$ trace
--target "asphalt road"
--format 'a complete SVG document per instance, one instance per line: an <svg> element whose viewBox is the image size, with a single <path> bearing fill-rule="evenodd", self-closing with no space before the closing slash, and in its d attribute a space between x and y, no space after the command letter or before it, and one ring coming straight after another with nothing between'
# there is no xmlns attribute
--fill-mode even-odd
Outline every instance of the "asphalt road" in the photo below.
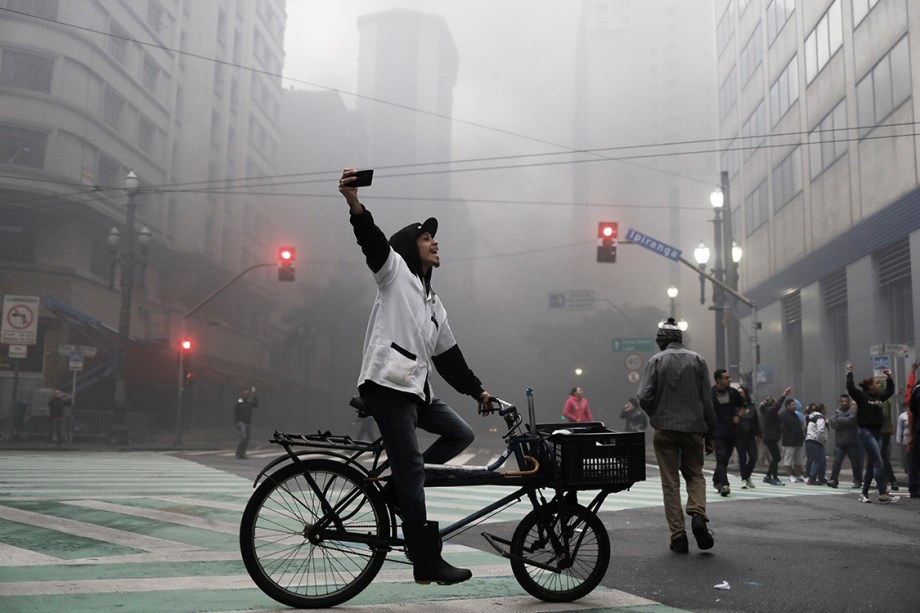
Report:
<svg viewBox="0 0 920 613"><path fill-rule="evenodd" d="M811 495L768 500L748 500L710 505L709 513L716 543L714 549L701 553L691 538L690 554L671 553L663 509L659 507L600 513L612 539L612 560L603 585L673 607L702 613L710 611L765 612L787 611L804 612L920 612L920 499L909 499L902 487L900 502L892 505L858 503L856 490L844 495ZM241 476L254 477L265 460L202 455L197 461ZM492 552L478 530L471 530L452 540L457 543ZM490 525L490 532L511 534L514 525ZM727 581L728 590L713 587ZM807 488L800 484L786 487Z"/></svg>

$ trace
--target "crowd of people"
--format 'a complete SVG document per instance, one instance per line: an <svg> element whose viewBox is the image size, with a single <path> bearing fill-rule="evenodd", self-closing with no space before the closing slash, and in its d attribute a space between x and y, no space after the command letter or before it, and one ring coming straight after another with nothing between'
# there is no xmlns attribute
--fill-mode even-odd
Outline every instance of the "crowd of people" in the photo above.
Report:
<svg viewBox="0 0 920 613"><path fill-rule="evenodd" d="M866 503L873 502L869 495L873 485L878 491L878 502L888 504L899 501L899 496L889 493L901 489L891 459L892 446L899 448L903 471L909 474L910 460L911 421L908 408L920 362L914 364L900 413L895 415L900 399L894 397L894 383L888 370L855 383L852 365L847 365L846 393L839 395L838 404L831 415L822 402L805 404L792 396L792 387L787 387L778 399L768 396L755 408L744 386L732 387L728 373L721 369L715 371L712 391L716 422L713 433L716 462L712 485L723 497L731 494L727 468L732 452L736 453L742 488L755 488L751 477L761 443L768 453L762 455L766 468L763 483L779 487L792 483L838 488L845 458L849 462L853 477L852 489L860 490L859 501ZM910 496L920 497L914 476ZM787 479L781 480L777 472L781 461ZM827 459L833 457L829 477L827 473ZM827 448L833 431L833 451Z"/></svg>

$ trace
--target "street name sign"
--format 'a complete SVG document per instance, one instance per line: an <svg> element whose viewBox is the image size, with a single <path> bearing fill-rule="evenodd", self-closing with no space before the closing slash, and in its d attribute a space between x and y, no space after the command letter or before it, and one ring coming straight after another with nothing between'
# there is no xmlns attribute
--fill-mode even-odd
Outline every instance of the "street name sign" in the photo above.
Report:
<svg viewBox="0 0 920 613"><path fill-rule="evenodd" d="M650 338L615 338L612 342L613 352L624 352L628 353L645 352L657 352L657 346L654 339Z"/></svg>
<svg viewBox="0 0 920 613"><path fill-rule="evenodd" d="M630 228L626 235L626 241L639 245L659 255L675 261L680 261L682 251L634 229Z"/></svg>
<svg viewBox="0 0 920 613"><path fill-rule="evenodd" d="M565 309L571 311L579 311L594 310L596 307L596 294L595 290L571 290L562 292L552 292L548 294L548 308L553 309Z"/></svg>
<svg viewBox="0 0 920 613"><path fill-rule="evenodd" d="M4 295L2 327L0 330L0 342L12 345L32 345L36 344L40 298L33 296Z"/></svg>

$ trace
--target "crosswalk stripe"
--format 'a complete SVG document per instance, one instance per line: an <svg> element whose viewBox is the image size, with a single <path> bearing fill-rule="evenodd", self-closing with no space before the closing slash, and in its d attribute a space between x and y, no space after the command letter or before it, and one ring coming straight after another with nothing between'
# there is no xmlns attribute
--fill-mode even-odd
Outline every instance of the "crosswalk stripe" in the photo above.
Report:
<svg viewBox="0 0 920 613"><path fill-rule="evenodd" d="M132 548L154 552L199 549L198 547L178 542L83 522L30 511L22 510L0 505L0 519L34 526L54 530L62 533L94 539Z"/></svg>

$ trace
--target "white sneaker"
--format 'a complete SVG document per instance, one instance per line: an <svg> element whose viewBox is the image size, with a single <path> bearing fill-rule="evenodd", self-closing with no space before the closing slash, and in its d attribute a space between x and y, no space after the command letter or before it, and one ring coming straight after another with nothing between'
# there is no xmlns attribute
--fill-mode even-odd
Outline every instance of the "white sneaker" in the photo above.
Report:
<svg viewBox="0 0 920 613"><path fill-rule="evenodd" d="M858 498L858 501L862 503L872 503L871 499L867 496L861 493L860 494Z"/></svg>
<svg viewBox="0 0 920 613"><path fill-rule="evenodd" d="M752 479L748 478L745 482L747 486L747 488L752 489L756 488L755 487L754 482L753 483Z"/></svg>
<svg viewBox="0 0 920 613"><path fill-rule="evenodd" d="M887 493L879 496L879 504L891 504L895 503L900 500L900 496L888 494Z"/></svg>
<svg viewBox="0 0 920 613"><path fill-rule="evenodd" d="M748 481L746 480L742 480L741 490L742 489L748 489Z"/></svg>

